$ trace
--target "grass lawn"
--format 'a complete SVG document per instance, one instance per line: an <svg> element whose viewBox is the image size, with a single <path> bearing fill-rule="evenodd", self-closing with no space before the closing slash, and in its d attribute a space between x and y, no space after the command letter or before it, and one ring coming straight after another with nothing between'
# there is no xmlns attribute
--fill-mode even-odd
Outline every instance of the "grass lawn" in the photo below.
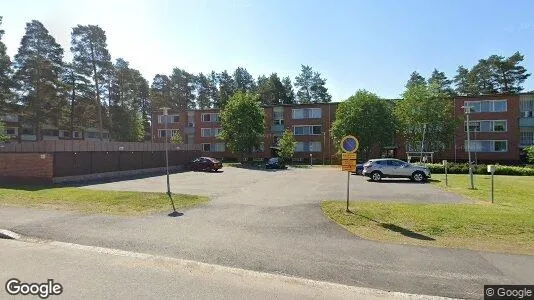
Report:
<svg viewBox="0 0 534 300"><path fill-rule="evenodd" d="M433 175L435 181L431 183L451 192L458 193L474 201L472 203L458 204L422 204L363 202L351 202L349 207L352 213L345 213L346 201L326 201L322 203L323 212L331 219L355 234L367 239L397 243L439 247L461 248L499 252L534 255L534 177L520 176L495 176L495 204L490 203L491 176L475 175L475 190L470 190L468 175L455 175L449 175L449 188L445 187L445 175Z"/></svg>
<svg viewBox="0 0 534 300"><path fill-rule="evenodd" d="M87 189L72 187L60 187L48 186L44 187L26 186L9 186L7 187L0 187L0 205L29 207L75 211L86 213L97 213L117 215L136 215L168 210L172 212L172 207L170 201L165 193L134 192L118 191L104 191ZM209 198L193 195L173 194L173 199L177 209L184 208L207 202Z"/></svg>

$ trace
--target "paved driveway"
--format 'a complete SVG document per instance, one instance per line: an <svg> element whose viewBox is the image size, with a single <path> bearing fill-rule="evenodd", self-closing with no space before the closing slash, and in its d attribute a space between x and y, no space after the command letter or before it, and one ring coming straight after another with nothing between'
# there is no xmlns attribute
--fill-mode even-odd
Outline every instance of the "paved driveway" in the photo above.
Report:
<svg viewBox="0 0 534 300"><path fill-rule="evenodd" d="M414 293L459 297L480 298L484 284L523 283L534 276L534 257L496 254L464 250L440 249L388 244L359 239L325 218L320 209L320 201L327 199L345 199L346 173L330 168L296 169L285 171L257 171L226 167L223 173L182 173L171 175L172 192L202 194L213 197L209 204L188 210L180 218L169 218L164 213L145 217L114 217L99 215L85 215L12 208L0 208L0 227L8 228L20 233L62 241L156 254L260 271L284 274L351 285ZM416 202L460 202L461 198L439 190L429 184L415 184L407 182L387 183L372 183L359 176L351 176L351 199L391 201L406 200ZM165 191L165 176L94 185L86 188L148 191Z"/></svg>

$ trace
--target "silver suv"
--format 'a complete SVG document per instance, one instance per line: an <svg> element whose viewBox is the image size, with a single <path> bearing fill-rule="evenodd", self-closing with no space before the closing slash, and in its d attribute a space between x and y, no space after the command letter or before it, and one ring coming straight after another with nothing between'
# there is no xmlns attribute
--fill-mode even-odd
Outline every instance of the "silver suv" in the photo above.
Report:
<svg viewBox="0 0 534 300"><path fill-rule="evenodd" d="M416 182L424 182L431 177L430 171L427 167L410 164L397 159L372 159L364 163L362 175L370 177L372 181L379 181L383 178L408 178Z"/></svg>

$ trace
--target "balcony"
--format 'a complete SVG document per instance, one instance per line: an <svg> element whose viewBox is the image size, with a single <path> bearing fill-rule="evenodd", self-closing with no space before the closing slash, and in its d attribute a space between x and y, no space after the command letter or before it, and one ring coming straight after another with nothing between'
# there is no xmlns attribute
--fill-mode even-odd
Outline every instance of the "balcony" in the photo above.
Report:
<svg viewBox="0 0 534 300"><path fill-rule="evenodd" d="M271 132L280 133L284 131L284 125L282 124L273 124L271 127Z"/></svg>
<svg viewBox="0 0 534 300"><path fill-rule="evenodd" d="M18 115L6 114L4 116L0 116L0 120L7 122L10 122L15 123L19 121Z"/></svg>
<svg viewBox="0 0 534 300"><path fill-rule="evenodd" d="M195 132L195 127L191 126L186 126L184 129L184 133L187 134L194 134Z"/></svg>
<svg viewBox="0 0 534 300"><path fill-rule="evenodd" d="M519 119L519 127L534 127L534 117L523 117Z"/></svg>

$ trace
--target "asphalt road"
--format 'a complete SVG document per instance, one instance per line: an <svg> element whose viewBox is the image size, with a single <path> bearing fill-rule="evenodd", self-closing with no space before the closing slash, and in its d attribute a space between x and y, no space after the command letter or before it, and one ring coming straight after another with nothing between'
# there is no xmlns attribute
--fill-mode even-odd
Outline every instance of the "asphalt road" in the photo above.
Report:
<svg viewBox="0 0 534 300"><path fill-rule="evenodd" d="M505 255L474 251L430 248L380 243L359 239L325 218L320 209L320 201L330 199L345 199L346 173L328 168L296 169L285 171L255 171L228 167L222 173L182 173L171 175L172 192L200 194L211 196L213 200L209 204L185 211L183 216L175 218L160 214L143 217L113 217L98 215L84 215L6 207L0 208L0 228L10 229L21 234L86 245L92 245L174 257L277 274L283 274L349 285L412 293L471 298L480 298L484 284L529 283L534 277L534 256ZM458 196L441 191L429 184L416 184L402 180L386 183L372 183L359 176L351 176L351 197L352 201L365 200L457 203L464 200ZM164 176L96 185L88 188L148 191L165 191Z"/></svg>
<svg viewBox="0 0 534 300"><path fill-rule="evenodd" d="M50 279L62 286L62 292L59 296L51 295L48 299L269 299L368 299L372 300L389 299L424 299L428 297L416 297L386 292L318 282L262 273L173 259L140 255L133 253L102 252L98 249L75 248L61 243L28 243L0 239L0 282L3 287L9 279L15 278L25 283L43 283ZM9 298L7 291L3 288L0 292L0 299Z"/></svg>

